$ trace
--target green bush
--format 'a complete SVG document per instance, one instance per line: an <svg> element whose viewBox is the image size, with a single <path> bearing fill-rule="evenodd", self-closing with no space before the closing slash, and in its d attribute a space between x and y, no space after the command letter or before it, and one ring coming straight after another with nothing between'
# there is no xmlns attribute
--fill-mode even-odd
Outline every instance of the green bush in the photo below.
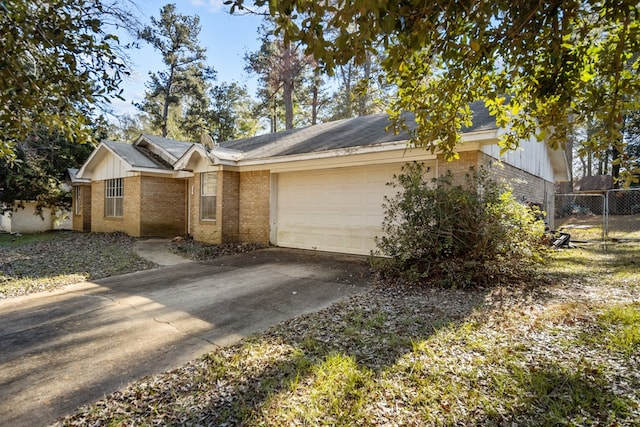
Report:
<svg viewBox="0 0 640 427"><path fill-rule="evenodd" d="M424 176L428 171L422 163L405 164L400 175L394 176L395 181L387 184L399 190L394 196L385 197L383 207L385 214L382 237L376 237L377 250L372 255L386 257L389 261L383 263L382 273L399 275L410 281L436 283L448 287L488 286L529 273L531 266L543 260L544 250L544 223L541 219L541 213L517 202L508 187L488 178L486 170L470 170L462 184L456 184L450 172L428 182Z"/></svg>

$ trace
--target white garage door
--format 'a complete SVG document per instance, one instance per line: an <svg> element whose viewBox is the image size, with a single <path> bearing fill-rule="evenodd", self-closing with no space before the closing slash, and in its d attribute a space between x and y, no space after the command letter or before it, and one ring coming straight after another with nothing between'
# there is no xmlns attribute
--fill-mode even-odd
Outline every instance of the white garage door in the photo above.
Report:
<svg viewBox="0 0 640 427"><path fill-rule="evenodd" d="M374 247L374 237L380 235L383 216L382 206L384 194L393 194L394 189L386 185L401 168L402 164L396 164L281 173L277 175L275 218L271 221L277 246L357 254L369 254Z"/></svg>

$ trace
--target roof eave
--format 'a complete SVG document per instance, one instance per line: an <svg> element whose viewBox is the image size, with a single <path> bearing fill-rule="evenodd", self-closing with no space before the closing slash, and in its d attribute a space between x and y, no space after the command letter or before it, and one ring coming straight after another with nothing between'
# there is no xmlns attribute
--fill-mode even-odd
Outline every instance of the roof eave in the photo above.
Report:
<svg viewBox="0 0 640 427"><path fill-rule="evenodd" d="M362 154L376 153L390 151L402 150L410 148L416 148L409 145L409 139L371 145L342 148L338 149L315 152L278 156L250 159L242 159L238 161L229 163L218 160L217 164L240 166L250 166L265 165L277 163L303 161ZM497 129L490 129L466 133L462 135L462 143L476 142L483 143L494 143L497 139Z"/></svg>

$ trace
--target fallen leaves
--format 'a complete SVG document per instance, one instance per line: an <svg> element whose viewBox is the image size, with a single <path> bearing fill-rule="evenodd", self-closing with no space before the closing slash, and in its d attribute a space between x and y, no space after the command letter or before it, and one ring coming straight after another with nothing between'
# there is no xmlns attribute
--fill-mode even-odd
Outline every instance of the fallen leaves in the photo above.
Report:
<svg viewBox="0 0 640 427"><path fill-rule="evenodd" d="M85 280L94 280L114 275L129 273L151 268L154 264L138 256L133 250L133 244L136 239L121 233L87 233L57 232L54 238L15 246L0 246L0 299L36 292L56 289Z"/></svg>

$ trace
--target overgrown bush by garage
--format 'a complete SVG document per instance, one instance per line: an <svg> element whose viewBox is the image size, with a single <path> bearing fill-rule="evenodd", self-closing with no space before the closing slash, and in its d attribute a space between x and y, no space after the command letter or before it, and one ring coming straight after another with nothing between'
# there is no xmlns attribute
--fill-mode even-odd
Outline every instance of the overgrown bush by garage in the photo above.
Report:
<svg viewBox="0 0 640 427"><path fill-rule="evenodd" d="M508 186L490 178L487 171L470 169L461 183L456 181L450 172L433 180L426 180L427 169L422 163L408 163L389 185L398 190L396 194L385 198L383 206L385 214L382 236L376 238L377 251L372 254L378 259L377 265L385 278L397 277L410 282L461 288L498 285L506 281L525 277L532 272L531 267L544 260L545 244L545 226L540 212L517 202Z"/></svg>

